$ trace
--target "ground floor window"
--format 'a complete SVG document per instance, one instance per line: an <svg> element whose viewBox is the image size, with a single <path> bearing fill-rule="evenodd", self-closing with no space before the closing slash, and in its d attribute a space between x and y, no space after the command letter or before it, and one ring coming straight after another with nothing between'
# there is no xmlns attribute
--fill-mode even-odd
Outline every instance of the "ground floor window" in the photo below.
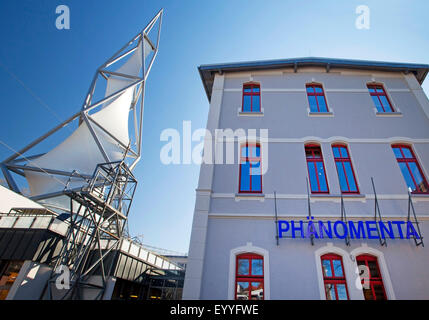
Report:
<svg viewBox="0 0 429 320"><path fill-rule="evenodd" d="M347 300L349 299L342 257L336 254L326 254L321 257L324 285L327 300Z"/></svg>
<svg viewBox="0 0 429 320"><path fill-rule="evenodd" d="M243 254L237 255L236 259L236 263L235 300L264 300L264 265L263 256L255 254L247 253Z"/></svg>
<svg viewBox="0 0 429 320"><path fill-rule="evenodd" d="M387 300L387 298L384 287L381 274L378 263L377 258L373 256L369 255L359 255L356 259L358 266L364 266L366 267L361 274L361 283L362 283L365 300Z"/></svg>

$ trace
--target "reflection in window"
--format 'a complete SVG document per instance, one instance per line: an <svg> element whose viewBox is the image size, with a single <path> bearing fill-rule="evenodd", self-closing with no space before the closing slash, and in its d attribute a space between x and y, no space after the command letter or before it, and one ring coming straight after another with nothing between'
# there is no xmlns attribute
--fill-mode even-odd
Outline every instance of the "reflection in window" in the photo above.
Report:
<svg viewBox="0 0 429 320"><path fill-rule="evenodd" d="M244 84L243 87L243 98L242 111L245 112L259 112L261 111L260 100L260 88L259 84L255 84L252 83L248 84Z"/></svg>
<svg viewBox="0 0 429 320"><path fill-rule="evenodd" d="M235 296L236 300L263 300L264 296L264 284L263 257L259 255L246 253L237 256L236 261L237 265L236 276L236 287Z"/></svg>
<svg viewBox="0 0 429 320"><path fill-rule="evenodd" d="M364 270L367 270L360 274L365 300L387 300L387 298L378 264L377 258L373 256L367 255L359 255L356 259L358 266L365 266Z"/></svg>
<svg viewBox="0 0 429 320"><path fill-rule="evenodd" d="M355 175L348 150L345 145L333 145L332 147L339 180L341 191L343 193L359 193L359 190L357 184Z"/></svg>
<svg viewBox="0 0 429 320"><path fill-rule="evenodd" d="M334 254L326 254L321 257L322 266L324 283L325 291L327 300L348 300L348 294L344 272L343 264L341 256Z"/></svg>
<svg viewBox="0 0 429 320"><path fill-rule="evenodd" d="M409 146L399 145L393 145L392 148L406 183L411 192L416 193L429 193L429 189L428 184L425 178L418 162L412 150Z"/></svg>

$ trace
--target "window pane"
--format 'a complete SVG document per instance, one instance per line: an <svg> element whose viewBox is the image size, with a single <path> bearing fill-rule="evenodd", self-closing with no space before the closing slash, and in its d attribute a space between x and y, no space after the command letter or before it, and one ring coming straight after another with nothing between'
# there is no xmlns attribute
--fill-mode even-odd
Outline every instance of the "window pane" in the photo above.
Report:
<svg viewBox="0 0 429 320"><path fill-rule="evenodd" d="M321 87L315 87L316 94L317 93L322 93L323 91Z"/></svg>
<svg viewBox="0 0 429 320"><path fill-rule="evenodd" d="M307 87L307 92L310 93L314 93L314 88L310 86Z"/></svg>
<svg viewBox="0 0 429 320"><path fill-rule="evenodd" d="M364 296L365 300L374 300L373 293L372 295L372 290L370 289L363 289Z"/></svg>
<svg viewBox="0 0 429 320"><path fill-rule="evenodd" d="M326 103L325 98L324 96L317 96L317 100L319 105L319 111L322 112L328 112Z"/></svg>
<svg viewBox="0 0 429 320"><path fill-rule="evenodd" d="M249 260L247 259L238 259L238 265L237 274L240 275L249 275Z"/></svg>
<svg viewBox="0 0 429 320"><path fill-rule="evenodd" d="M251 86L245 86L244 88L244 92L249 93L251 92Z"/></svg>
<svg viewBox="0 0 429 320"><path fill-rule="evenodd" d="M368 261L368 265L370 273L370 276L373 278L377 278L381 277L378 270L377 262L375 261Z"/></svg>
<svg viewBox="0 0 429 320"><path fill-rule="evenodd" d="M382 284L374 284L373 287L375 295L375 299L378 300L385 300L383 287Z"/></svg>
<svg viewBox="0 0 429 320"><path fill-rule="evenodd" d="M368 88L370 93L374 93L375 91L375 89L373 88Z"/></svg>
<svg viewBox="0 0 429 320"><path fill-rule="evenodd" d="M260 97L259 95L257 96L253 96L253 101L252 112L260 112Z"/></svg>
<svg viewBox="0 0 429 320"><path fill-rule="evenodd" d="M383 88L378 88L375 90L379 93L384 93L384 92Z"/></svg>
<svg viewBox="0 0 429 320"><path fill-rule="evenodd" d="M237 300L248 300L249 294L249 283L247 282L237 282Z"/></svg>
<svg viewBox="0 0 429 320"><path fill-rule="evenodd" d="M251 100L252 96L246 95L243 98L243 111L246 112L250 112L251 110Z"/></svg>
<svg viewBox="0 0 429 320"><path fill-rule="evenodd" d="M263 283L261 282L252 282L251 285L252 286L251 291L251 300L263 300Z"/></svg>
<svg viewBox="0 0 429 320"><path fill-rule="evenodd" d="M379 100L377 96L371 96L376 108L378 112L384 112L384 111Z"/></svg>
<svg viewBox="0 0 429 320"><path fill-rule="evenodd" d="M403 153L405 157L406 158L410 159L414 158L409 148L407 148L403 147L405 148L401 148Z"/></svg>
<svg viewBox="0 0 429 320"><path fill-rule="evenodd" d="M344 166L346 171L347 177L348 182L350 190L349 191L353 192L357 191L357 188L350 162L344 162Z"/></svg>
<svg viewBox="0 0 429 320"><path fill-rule="evenodd" d="M337 284L337 290L338 296L338 300L348 300L346 289L346 288L345 284Z"/></svg>
<svg viewBox="0 0 429 320"><path fill-rule="evenodd" d="M251 173L251 187L252 191L261 191L261 173L260 162L252 162Z"/></svg>
<svg viewBox="0 0 429 320"><path fill-rule="evenodd" d="M326 177L323 164L322 162L317 162L317 171L319 180L320 190L320 191L325 192L329 191L328 190L326 179Z"/></svg>
<svg viewBox="0 0 429 320"><path fill-rule="evenodd" d="M331 267L330 260L322 260L322 265L323 273L325 277L332 277L332 272Z"/></svg>
<svg viewBox="0 0 429 320"><path fill-rule="evenodd" d="M340 186L342 192L346 192L349 191L344 171L343 166L341 162L336 162L337 170L339 178Z"/></svg>
<svg viewBox="0 0 429 320"><path fill-rule="evenodd" d="M253 87L253 92L255 93L259 93L260 92L260 88L258 86L254 86L256 87Z"/></svg>
<svg viewBox="0 0 429 320"><path fill-rule="evenodd" d="M416 163L414 162L410 162L408 163L414 178L415 182L416 182L420 192L424 192L428 191L427 185L426 184Z"/></svg>
<svg viewBox="0 0 429 320"><path fill-rule="evenodd" d="M310 111L313 112L318 112L316 100L316 97L314 96L308 96L310 107Z"/></svg>
<svg viewBox="0 0 429 320"><path fill-rule="evenodd" d="M380 96L380 99L382 103L385 110L385 112L393 112L393 110L389 102L386 97L387 96Z"/></svg>
<svg viewBox="0 0 429 320"><path fill-rule="evenodd" d="M242 157L246 157L250 156L248 154L248 148L247 146L243 146L241 149L241 155Z"/></svg>
<svg viewBox="0 0 429 320"><path fill-rule="evenodd" d="M321 152L320 148L315 148L313 149L314 157L317 158L321 158Z"/></svg>
<svg viewBox="0 0 429 320"><path fill-rule="evenodd" d="M259 276L263 275L263 260L261 259L252 259L252 270L251 274L255 276Z"/></svg>
<svg viewBox="0 0 429 320"><path fill-rule="evenodd" d="M411 191L415 191L416 189L416 187L411 176L407 166L405 162L398 162L399 165L405 180L408 187L411 188Z"/></svg>
<svg viewBox="0 0 429 320"><path fill-rule="evenodd" d="M341 156L342 158L346 158L350 157L348 155L347 148L343 147L340 147Z"/></svg>
<svg viewBox="0 0 429 320"><path fill-rule="evenodd" d="M334 155L335 158L339 158L340 156L340 152L338 147L333 147L333 151Z"/></svg>
<svg viewBox="0 0 429 320"><path fill-rule="evenodd" d="M312 162L308 162L308 167L310 183L311 190L312 192L316 192L319 191L318 186L316 174L316 168L314 163Z"/></svg>
<svg viewBox="0 0 429 320"><path fill-rule="evenodd" d="M327 300L336 300L335 289L334 284L325 284L325 289Z"/></svg>
<svg viewBox="0 0 429 320"><path fill-rule="evenodd" d="M305 148L306 156L306 158L313 158L313 153L311 148Z"/></svg>
<svg viewBox="0 0 429 320"><path fill-rule="evenodd" d="M345 276L343 274L342 265L340 260L332 260L333 264L334 272L335 277L341 277Z"/></svg>
<svg viewBox="0 0 429 320"><path fill-rule="evenodd" d="M240 190L243 191L250 191L250 163L248 162L242 162L241 167L241 181Z"/></svg>
<svg viewBox="0 0 429 320"><path fill-rule="evenodd" d="M260 157L260 147L258 146L252 146L251 149L251 157Z"/></svg>
<svg viewBox="0 0 429 320"><path fill-rule="evenodd" d="M395 148L397 147L393 148L394 153L396 158L400 159L403 158L402 154L400 150L400 148Z"/></svg>

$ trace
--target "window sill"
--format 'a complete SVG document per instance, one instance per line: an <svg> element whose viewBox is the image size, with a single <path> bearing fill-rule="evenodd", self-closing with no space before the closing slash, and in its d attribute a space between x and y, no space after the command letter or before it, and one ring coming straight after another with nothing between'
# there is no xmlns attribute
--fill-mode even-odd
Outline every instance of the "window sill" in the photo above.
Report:
<svg viewBox="0 0 429 320"><path fill-rule="evenodd" d="M310 199L312 202L317 201L331 201L340 202L341 200L341 195L339 194L310 194ZM362 194L343 194L342 196L345 201L349 200L351 201L355 200L356 201L366 201L366 195Z"/></svg>
<svg viewBox="0 0 429 320"><path fill-rule="evenodd" d="M235 195L235 199L236 201L245 200L258 200L262 201L265 200L265 194L263 193L236 193Z"/></svg>
<svg viewBox="0 0 429 320"><path fill-rule="evenodd" d="M241 116L262 116L265 114L262 112L247 112L239 111L238 115Z"/></svg>
<svg viewBox="0 0 429 320"><path fill-rule="evenodd" d="M376 116L387 117L402 117L402 113L400 112L378 112L377 110L376 115Z"/></svg>
<svg viewBox="0 0 429 320"><path fill-rule="evenodd" d="M319 117L332 117L334 116L333 112L308 112L308 116L314 117L312 116Z"/></svg>

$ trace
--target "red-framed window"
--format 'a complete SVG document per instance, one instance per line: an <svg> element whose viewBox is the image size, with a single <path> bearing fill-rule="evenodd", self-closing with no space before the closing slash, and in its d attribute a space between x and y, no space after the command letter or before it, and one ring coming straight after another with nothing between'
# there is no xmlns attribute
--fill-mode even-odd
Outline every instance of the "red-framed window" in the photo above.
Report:
<svg viewBox="0 0 429 320"><path fill-rule="evenodd" d="M324 285L326 297L327 300L348 300L349 298L342 257L338 255L334 254L326 254L321 257Z"/></svg>
<svg viewBox="0 0 429 320"><path fill-rule="evenodd" d="M395 112L389 99L383 86L378 84L368 84L367 87L369 91L371 97L376 107L377 111L382 113L391 112Z"/></svg>
<svg viewBox="0 0 429 320"><path fill-rule="evenodd" d="M259 144L251 144L249 143L241 146L240 157L239 187L239 192L244 193L262 193L262 185L261 162L261 149Z"/></svg>
<svg viewBox="0 0 429 320"><path fill-rule="evenodd" d="M236 257L235 297L236 300L264 300L264 260L262 256L256 254L246 253L245 254L241 254Z"/></svg>
<svg viewBox="0 0 429 320"><path fill-rule="evenodd" d="M309 176L311 192L314 193L329 193L329 189L326 174L323 158L322 152L320 146L316 145L306 145L305 148L306 159L307 163L308 175Z"/></svg>
<svg viewBox="0 0 429 320"><path fill-rule="evenodd" d="M387 300L387 298L384 287L381 274L378 263L377 258L373 256L369 255L361 255L356 257L356 259L358 266L366 266L366 271L362 272L360 276L364 294L365 300Z"/></svg>
<svg viewBox="0 0 429 320"><path fill-rule="evenodd" d="M359 194L359 189L357 183L355 174L348 149L345 145L336 144L332 146L333 151L334 159L336 166L339 180L341 191L342 193Z"/></svg>
<svg viewBox="0 0 429 320"><path fill-rule="evenodd" d="M326 99L322 85L318 84L310 83L311 84L306 84L306 90L309 103L310 107L310 112L329 112L329 110L327 104Z"/></svg>
<svg viewBox="0 0 429 320"><path fill-rule="evenodd" d="M254 83L243 84L242 110L244 112L261 112L260 90L260 85L255 83Z"/></svg>
<svg viewBox="0 0 429 320"><path fill-rule="evenodd" d="M401 170L407 185L413 193L429 193L429 186L427 181L415 156L411 147L404 145L392 145L392 148L396 157L399 166Z"/></svg>

